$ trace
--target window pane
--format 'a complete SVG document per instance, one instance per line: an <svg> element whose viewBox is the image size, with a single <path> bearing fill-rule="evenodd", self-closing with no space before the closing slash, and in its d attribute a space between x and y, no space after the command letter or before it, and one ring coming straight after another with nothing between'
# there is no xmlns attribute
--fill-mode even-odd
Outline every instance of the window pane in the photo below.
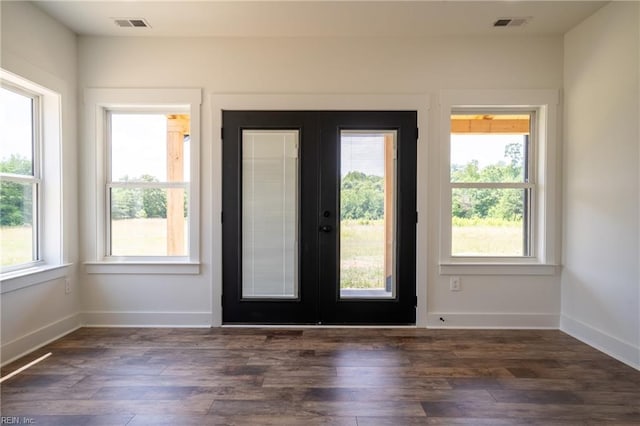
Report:
<svg viewBox="0 0 640 426"><path fill-rule="evenodd" d="M527 180L528 143L531 118L530 114L452 114L451 119L451 143L450 160L451 182L523 182Z"/></svg>
<svg viewBox="0 0 640 426"><path fill-rule="evenodd" d="M499 189L453 188L452 193L452 255L457 256L529 256L527 237L528 233L527 218L529 190L523 189Z"/></svg>
<svg viewBox="0 0 640 426"><path fill-rule="evenodd" d="M111 255L116 256L186 256L188 252L188 216L186 191L181 188L164 189L160 188L111 188Z"/></svg>
<svg viewBox="0 0 640 426"><path fill-rule="evenodd" d="M340 231L340 298L390 298L395 296L394 261L394 252L395 160L394 156L395 132L362 132L344 131L341 136Z"/></svg>
<svg viewBox="0 0 640 426"><path fill-rule="evenodd" d="M0 172L24 175L33 175L33 101L31 97L16 93L4 88L0 88L0 141Z"/></svg>
<svg viewBox="0 0 640 426"><path fill-rule="evenodd" d="M34 210L34 185L7 181L0 181L0 262L3 267L23 264L36 260L34 256L34 235L35 231L33 226Z"/></svg>
<svg viewBox="0 0 640 426"><path fill-rule="evenodd" d="M299 131L294 130L280 130L276 131L260 130L244 130L242 136L242 150L243 154L242 177L242 298L295 298L298 294L298 150Z"/></svg>
<svg viewBox="0 0 640 426"><path fill-rule="evenodd" d="M528 136L524 135L467 135L451 134L451 182L525 182L525 156Z"/></svg>
<svg viewBox="0 0 640 426"><path fill-rule="evenodd" d="M113 182L141 181L146 182L184 182L189 181L189 114L145 114L111 113L111 178Z"/></svg>

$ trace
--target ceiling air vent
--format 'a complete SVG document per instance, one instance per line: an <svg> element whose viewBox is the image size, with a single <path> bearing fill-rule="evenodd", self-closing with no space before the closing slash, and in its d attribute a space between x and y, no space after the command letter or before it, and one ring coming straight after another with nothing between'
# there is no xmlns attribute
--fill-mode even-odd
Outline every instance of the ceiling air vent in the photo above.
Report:
<svg viewBox="0 0 640 426"><path fill-rule="evenodd" d="M495 21L493 25L495 27L518 27L528 23L532 18L530 17L510 17L508 18L500 18Z"/></svg>
<svg viewBox="0 0 640 426"><path fill-rule="evenodd" d="M115 24L120 27L125 28L131 27L140 28L152 28L145 19L141 18L112 18Z"/></svg>

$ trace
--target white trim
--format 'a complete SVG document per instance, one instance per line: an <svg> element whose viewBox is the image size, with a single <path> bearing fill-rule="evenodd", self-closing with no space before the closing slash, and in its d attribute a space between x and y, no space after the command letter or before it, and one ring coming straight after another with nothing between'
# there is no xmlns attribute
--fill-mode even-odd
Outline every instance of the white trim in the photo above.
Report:
<svg viewBox="0 0 640 426"><path fill-rule="evenodd" d="M32 268L17 270L10 273L3 274L0 278L0 294L3 294L18 290L26 287L43 283L69 276L69 271L71 264L67 263L59 265L48 265L36 266Z"/></svg>
<svg viewBox="0 0 640 426"><path fill-rule="evenodd" d="M137 89L121 88L116 89L106 88L90 88L85 90L86 132L85 136L89 153L89 159L95 163L95 172L90 178L96 180L88 184L94 187L87 204L94 206L96 219L95 228L95 244L87 255L90 260L87 264L89 273L175 273L198 274L199 270L201 238L200 231L200 173L201 151L201 116L202 90L198 88L182 88ZM188 181L180 185L188 185L189 201L189 254L186 266L181 268L163 256L154 257L155 265L171 264L171 267L163 267L152 269L136 261L135 257L126 257L126 262L121 262L122 268L115 268L120 259L113 259L107 256L106 232L108 232L106 184L110 184L107 180L107 145L105 127L107 123L107 111L116 109L125 111L174 109L178 107L188 109L190 116L190 165L191 175ZM131 265L142 266L136 268Z"/></svg>
<svg viewBox="0 0 640 426"><path fill-rule="evenodd" d="M441 263L439 269L440 275L512 275L516 276L527 275L545 275L549 276L557 273L559 267L556 265L532 263L522 263L504 264L488 263L484 264L480 263Z"/></svg>
<svg viewBox="0 0 640 426"><path fill-rule="evenodd" d="M428 135L428 117L430 106L429 94L248 94L211 94L212 126L212 150L211 167L213 171L211 184L212 192L212 217L219 218L221 213L222 147L221 142L222 110L359 110L364 111L387 110L410 110L418 112L418 125L421 135ZM418 302L416 313L416 325L423 327L427 325L427 284L428 278L427 263L421 260L427 258L428 209L427 203L428 193L426 185L428 178L428 166L427 143L421 143L427 136L423 136L418 140L417 153L417 208L420 218L416 231L417 242L416 253L416 291ZM216 220L213 225L211 265L215 265L212 274L212 324L219 327L222 323L222 311L220 305L222 289L222 276L221 272L222 258L222 227L220 222Z"/></svg>
<svg viewBox="0 0 640 426"><path fill-rule="evenodd" d="M34 144L34 165L37 165L34 178L38 185L37 209L33 227L38 239L37 255L38 261L54 267L62 264L68 256L63 229L63 188L62 139L62 90L60 81L48 75L45 79L54 87L56 91L24 78L4 69L0 69L0 79L9 83L13 86L27 91L35 96L38 105L34 118L38 121L34 136L37 140ZM11 268L1 275L11 277L15 271L25 270L29 274L33 269L35 263L31 262L24 267L18 266ZM39 70L32 69L25 74L40 74Z"/></svg>
<svg viewBox="0 0 640 426"><path fill-rule="evenodd" d="M200 273L200 263L196 262L163 262L151 261L147 262L141 261L122 261L120 262L99 261L95 262L84 262L86 274L145 274L150 275L159 274L163 274L167 275L174 274L196 275Z"/></svg>
<svg viewBox="0 0 640 426"><path fill-rule="evenodd" d="M478 107L501 107L528 108L532 106L545 105L557 105L559 102L559 93L557 89L500 89L496 90L492 89L450 89L441 91L440 106L452 106L465 108ZM449 127L444 131L449 132Z"/></svg>
<svg viewBox="0 0 640 426"><path fill-rule="evenodd" d="M370 329L382 330L389 329L417 329L417 325L373 325L369 326L363 325L358 325L354 326L350 325L302 324L294 324L290 325L286 324L226 324L220 326L220 328L255 329L290 329L294 330L305 329L345 329L349 330Z"/></svg>
<svg viewBox="0 0 640 426"><path fill-rule="evenodd" d="M12 341L3 344L0 350L0 358L3 366L32 352L80 328L81 326L80 319L78 314L73 314L24 335Z"/></svg>
<svg viewBox="0 0 640 426"><path fill-rule="evenodd" d="M575 319L562 315L560 319L560 330L577 339L610 356L640 371L640 347L636 346L631 343L623 341L605 332Z"/></svg>
<svg viewBox="0 0 640 426"><path fill-rule="evenodd" d="M428 320L427 327L436 329L443 328L468 329L558 329L559 319L559 314L541 313L524 314L516 313L510 314L476 313L471 314L459 313L431 312L428 315ZM444 322L439 319L444 319Z"/></svg>
<svg viewBox="0 0 640 426"><path fill-rule="evenodd" d="M475 274L474 268L482 274L475 264L470 270L465 263L476 263L476 258L471 259L451 256L451 188L461 184L450 182L450 119L452 110L462 108L497 108L532 109L536 111L536 127L534 131L537 137L534 149L535 157L532 161L536 168L534 175L536 176L535 187L536 199L534 205L532 232L533 242L532 257L515 258L511 257L505 258L498 257L486 258L478 257L477 263L491 263L497 268L503 268L506 272L498 273L496 268L490 275L549 275L550 268L557 263L558 246L560 239L557 231L559 224L559 209L557 196L559 184L558 180L557 159L559 152L557 141L557 105L559 101L559 91L554 89L530 90L441 90L440 95L440 196L441 213L440 218L440 264L441 273L460 273ZM520 263L532 267L532 261L542 267L513 269L513 263ZM484 271L489 271L488 267L483 267Z"/></svg>
<svg viewBox="0 0 640 426"><path fill-rule="evenodd" d="M184 327L205 328L211 327L211 312L155 312L133 311L90 311L80 313L84 327L161 327L166 328L177 327Z"/></svg>

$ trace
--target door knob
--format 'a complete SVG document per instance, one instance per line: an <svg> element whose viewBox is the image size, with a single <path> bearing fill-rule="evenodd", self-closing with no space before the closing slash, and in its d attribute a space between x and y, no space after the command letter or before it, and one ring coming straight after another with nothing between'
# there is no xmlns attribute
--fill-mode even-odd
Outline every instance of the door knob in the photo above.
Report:
<svg viewBox="0 0 640 426"><path fill-rule="evenodd" d="M332 227L329 225L319 226L319 231L323 232L328 233L332 231Z"/></svg>

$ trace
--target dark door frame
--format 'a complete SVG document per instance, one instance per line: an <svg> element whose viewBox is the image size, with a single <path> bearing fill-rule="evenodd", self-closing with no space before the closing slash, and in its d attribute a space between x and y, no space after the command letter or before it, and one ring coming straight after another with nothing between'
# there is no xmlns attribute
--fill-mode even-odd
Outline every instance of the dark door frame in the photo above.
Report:
<svg viewBox="0 0 640 426"><path fill-rule="evenodd" d="M416 318L416 165L417 111L223 111L222 178L223 225L222 229L223 251L223 323L340 324L415 324ZM396 237L396 274L399 285L395 300L339 300L339 291L321 291L319 282L336 282L337 266L335 240L317 233L320 217L321 203L333 204L330 208L338 212L335 183L328 182L320 175L330 169L321 164L327 153L322 150L337 146L326 138L339 138L340 130L396 130L398 134L398 171L396 186L398 227ZM266 300L242 300L240 283L241 279L241 186L241 129L299 129L304 143L300 143L300 186L310 190L300 191L300 229L305 241L300 247L300 290L298 299L277 302ZM381 316L378 308L381 304L394 309ZM328 262L336 265L331 272L320 266ZM322 253L332 253L333 259L321 259ZM361 321L353 320L354 312ZM332 163L337 166L334 152Z"/></svg>

